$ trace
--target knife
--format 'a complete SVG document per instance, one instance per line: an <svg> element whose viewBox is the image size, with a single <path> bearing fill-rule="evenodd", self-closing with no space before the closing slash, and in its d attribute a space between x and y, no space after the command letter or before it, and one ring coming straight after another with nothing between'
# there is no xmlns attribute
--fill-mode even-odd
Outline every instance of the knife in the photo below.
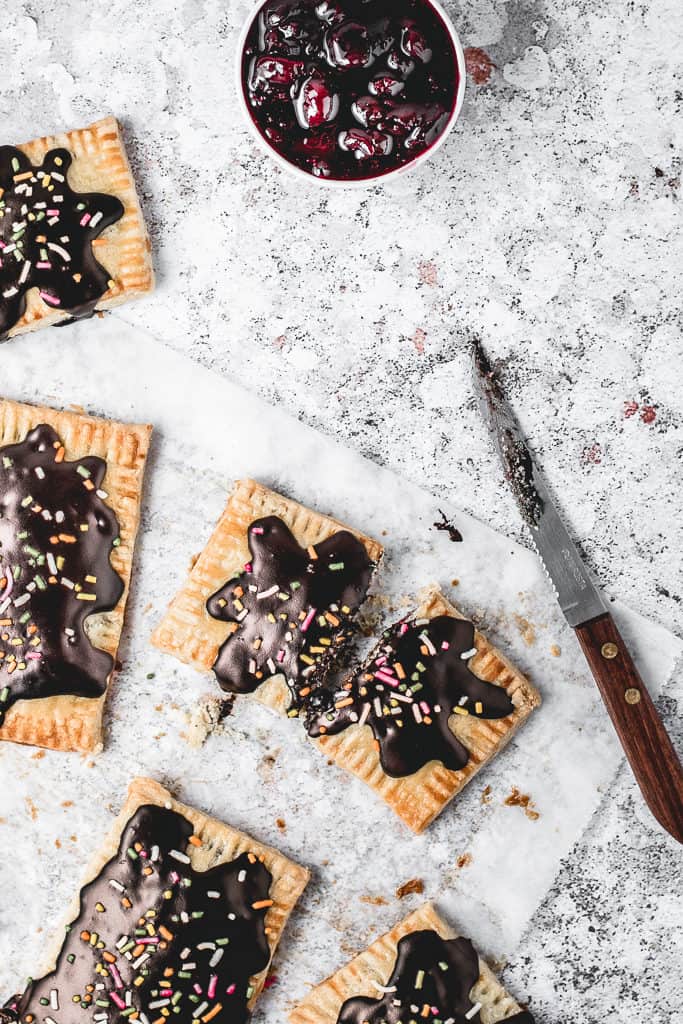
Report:
<svg viewBox="0 0 683 1024"><path fill-rule="evenodd" d="M575 631L644 798L656 819L678 842L683 843L683 770L667 732L599 590L562 521L545 482L511 407L478 339L474 339L472 345L475 385L483 416L488 425L503 466L504 473L567 622Z"/></svg>

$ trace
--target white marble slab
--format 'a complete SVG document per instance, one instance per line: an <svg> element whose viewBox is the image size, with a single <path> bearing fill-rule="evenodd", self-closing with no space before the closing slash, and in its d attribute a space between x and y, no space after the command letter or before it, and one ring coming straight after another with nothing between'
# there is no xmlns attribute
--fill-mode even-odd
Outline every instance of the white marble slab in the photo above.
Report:
<svg viewBox="0 0 683 1024"><path fill-rule="evenodd" d="M418 902L416 896L398 903L394 889L412 876L424 879L425 889L482 948L499 957L512 955L565 858L588 824L622 759L619 746L572 634L564 624L536 559L530 552L415 486L370 462L113 316L7 344L1 351L2 393L9 397L66 406L73 404L110 417L153 422L155 428L129 612L121 653L122 666L109 703L107 748L95 761L1 745L0 771L11 783L0 794L3 899L0 903L0 992L12 992L31 967L135 773L149 773L168 783L181 797L277 846L314 869L314 877L301 910L295 915L276 965L279 982L264 995L255 1020L281 1021L288 1004ZM416 838L358 781L327 765L296 725L245 699L239 702L224 731L196 750L183 739L188 714L214 682L150 648L148 637L222 508L231 480L248 474L382 538L388 551L380 588L397 598L434 579L527 671L542 692L545 703L502 756L473 783L424 836ZM664 689L683 650L683 644L667 631L616 603L613 610L653 691ZM531 796L541 817L534 821L502 802L514 785ZM458 545L433 528L438 508L453 516L465 539ZM483 786L491 786L492 802L482 807ZM470 853L471 865L458 869L457 859Z"/></svg>

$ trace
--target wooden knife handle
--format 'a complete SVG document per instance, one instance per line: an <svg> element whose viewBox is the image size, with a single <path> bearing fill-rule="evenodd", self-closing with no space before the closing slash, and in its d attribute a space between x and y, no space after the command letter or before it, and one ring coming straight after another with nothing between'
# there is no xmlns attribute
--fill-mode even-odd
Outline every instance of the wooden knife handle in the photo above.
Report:
<svg viewBox="0 0 683 1024"><path fill-rule="evenodd" d="M656 819L670 834L683 844L683 773L680 762L660 717L610 614L606 613L575 628L576 633L645 800Z"/></svg>

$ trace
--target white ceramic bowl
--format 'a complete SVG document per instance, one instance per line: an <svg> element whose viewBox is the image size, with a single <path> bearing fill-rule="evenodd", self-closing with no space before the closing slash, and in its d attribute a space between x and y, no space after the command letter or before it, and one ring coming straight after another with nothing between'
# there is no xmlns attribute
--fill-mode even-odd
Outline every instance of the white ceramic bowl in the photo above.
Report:
<svg viewBox="0 0 683 1024"><path fill-rule="evenodd" d="M450 118L442 133L432 145L406 164L380 175L358 179L340 179L317 177L290 162L266 140L255 123L248 105L242 82L242 57L248 35L254 21L264 4L265 0L258 0L241 31L237 48L236 69L236 87L239 105L250 131L262 150L279 166L289 174L312 185L332 189L366 188L394 179L419 167L434 155L445 142L459 116L463 105L466 83L466 69L463 48L451 19L437 0L422 0L425 4L431 7L441 19L449 35L453 45L458 73L458 82L456 98Z"/></svg>

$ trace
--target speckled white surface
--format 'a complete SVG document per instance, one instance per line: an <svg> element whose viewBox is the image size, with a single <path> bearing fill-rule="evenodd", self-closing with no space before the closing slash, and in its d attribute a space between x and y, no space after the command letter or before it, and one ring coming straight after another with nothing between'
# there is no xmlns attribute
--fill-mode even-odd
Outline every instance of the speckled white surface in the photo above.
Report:
<svg viewBox="0 0 683 1024"><path fill-rule="evenodd" d="M249 5L211 0L50 4L37 0L3 10L0 143L17 141L113 112L123 119L153 235L161 286L153 297L116 315L147 328L172 348L281 405L432 491L443 502L470 510L512 537L523 536L471 400L464 344L468 330L483 331L491 354L502 359L509 391L589 557L610 590L654 619L681 630L681 498L680 189L681 97L679 57L683 33L683 12L677 0L637 4L479 1L448 5L466 47L483 49L495 66L487 82L470 85L461 121L444 149L418 175L364 192L326 194L293 182L257 153L241 123L232 91L233 44ZM679 1023L683 994L675 957L680 912L673 903L680 854L638 811L638 798L623 773L519 945L481 931L483 945L515 957L509 976L519 995L531 994L544 1024L568 1020ZM60 852L43 832L41 865L55 885L26 916L22 892L1 928L17 948L17 918L25 920L18 945L28 967L40 910L63 903L107 815L105 805L87 808L88 829L72 844L66 819ZM309 907L335 924L319 966L326 970L402 911L403 906L354 906L352 916L335 919L335 902L315 907L325 889L309 893ZM182 779L183 794L227 815L205 767ZM32 785L47 807L54 776L23 752L19 795ZM31 395L30 359L54 338L44 334L21 343L24 395ZM117 412L130 367L119 365L114 343L97 366L113 362L121 391L106 398ZM263 1020L279 1021L286 996L275 991L263 1005ZM275 746L270 728L251 739L254 763ZM493 627L513 642L487 591L473 600L494 612ZM291 829L281 842L299 856L308 838ZM296 921L286 952L308 938L303 916ZM56 775L82 805L79 774ZM532 670L548 635L520 656ZM66 380L54 401L71 401L78 382ZM275 815L256 814L254 830L265 835ZM92 327L86 326L60 331L59 346ZM25 808L14 808L26 829L34 828ZM214 508L224 488L213 481ZM115 772L119 791L128 766ZM467 821L477 821L473 795ZM473 67L486 60L470 51Z"/></svg>

